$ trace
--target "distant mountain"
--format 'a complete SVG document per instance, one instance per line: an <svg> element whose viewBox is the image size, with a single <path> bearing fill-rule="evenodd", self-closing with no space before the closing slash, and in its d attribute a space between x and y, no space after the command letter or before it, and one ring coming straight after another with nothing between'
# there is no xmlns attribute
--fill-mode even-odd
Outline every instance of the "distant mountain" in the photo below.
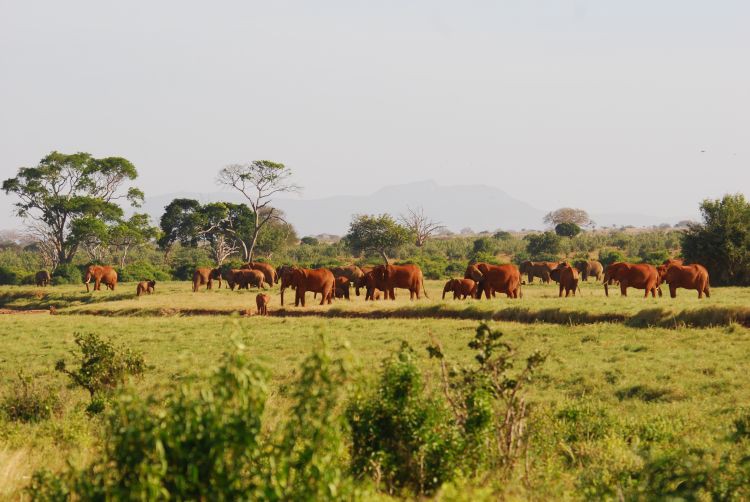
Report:
<svg viewBox="0 0 750 502"><path fill-rule="evenodd" d="M347 231L353 214L372 214L389 213L396 216L407 211L407 207L416 208L421 206L426 214L456 232L468 227L476 231L502 229L508 230L541 229L544 212L512 197L499 189L482 185L441 186L431 180L400 185L387 186L370 195L362 196L337 196L318 199L277 199L274 205L285 211L288 221L294 225L300 236L328 233L342 235ZM148 197L143 208L157 221L167 204L177 197L194 198L204 203L222 200L236 202L244 200L232 192L203 193L179 193Z"/></svg>

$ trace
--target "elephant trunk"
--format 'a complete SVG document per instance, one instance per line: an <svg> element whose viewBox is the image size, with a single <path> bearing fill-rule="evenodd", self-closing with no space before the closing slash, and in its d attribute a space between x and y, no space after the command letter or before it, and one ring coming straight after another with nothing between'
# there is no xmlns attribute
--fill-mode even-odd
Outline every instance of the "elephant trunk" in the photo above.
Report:
<svg viewBox="0 0 750 502"><path fill-rule="evenodd" d="M604 284L605 296L609 297L608 296L608 282L607 277L605 277Z"/></svg>

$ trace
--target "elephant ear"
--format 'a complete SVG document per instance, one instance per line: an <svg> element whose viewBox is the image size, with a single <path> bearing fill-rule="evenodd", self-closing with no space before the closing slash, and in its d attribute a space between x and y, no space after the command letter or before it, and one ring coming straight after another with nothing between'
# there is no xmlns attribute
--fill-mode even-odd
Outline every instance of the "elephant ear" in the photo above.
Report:
<svg viewBox="0 0 750 502"><path fill-rule="evenodd" d="M470 274L472 279L476 282L480 282L483 277L483 275L480 270L476 267L472 266L470 270Z"/></svg>

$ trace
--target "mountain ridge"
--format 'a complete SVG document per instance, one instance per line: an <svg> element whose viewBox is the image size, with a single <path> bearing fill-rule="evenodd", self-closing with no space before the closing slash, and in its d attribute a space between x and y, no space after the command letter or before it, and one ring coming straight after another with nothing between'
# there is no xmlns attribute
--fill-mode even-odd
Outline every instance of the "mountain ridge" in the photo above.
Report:
<svg viewBox="0 0 750 502"><path fill-rule="evenodd" d="M423 208L425 214L444 225L450 230L456 232L469 228L476 232L488 230L541 230L545 228L542 219L546 212L515 198L498 188L480 184L462 185L441 185L431 180L394 185L387 185L368 195L338 195L314 199L279 198L274 200L274 205L285 212L287 219L297 230L300 236L323 234L344 235L354 214L376 214L389 213L395 216L404 213L410 208ZM201 193L195 192L177 192L147 197L142 209L158 222L165 206L175 198L193 198L203 203L220 201L245 202L241 195L230 191ZM669 217L622 213L590 214L599 227L617 225L648 226L674 222L691 217Z"/></svg>

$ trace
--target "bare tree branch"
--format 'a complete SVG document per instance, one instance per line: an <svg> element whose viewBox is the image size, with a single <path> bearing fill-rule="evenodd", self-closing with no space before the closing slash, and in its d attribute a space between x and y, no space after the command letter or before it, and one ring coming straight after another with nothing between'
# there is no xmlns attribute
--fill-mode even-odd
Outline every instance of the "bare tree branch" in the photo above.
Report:
<svg viewBox="0 0 750 502"><path fill-rule="evenodd" d="M416 235L416 245L421 248L431 236L445 229L442 223L434 221L425 215L422 206L415 209L407 207L407 215L399 215L399 221L413 233Z"/></svg>

